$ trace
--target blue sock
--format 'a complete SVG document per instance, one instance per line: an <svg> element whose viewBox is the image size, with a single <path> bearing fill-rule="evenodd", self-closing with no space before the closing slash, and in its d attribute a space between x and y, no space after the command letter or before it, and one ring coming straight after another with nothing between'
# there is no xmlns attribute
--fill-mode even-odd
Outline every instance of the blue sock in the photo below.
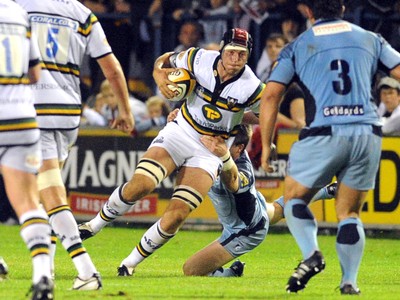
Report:
<svg viewBox="0 0 400 300"><path fill-rule="evenodd" d="M357 277L359 268L363 254L363 252L365 245L365 235L363 225L360 219L356 218L348 218L339 222L336 247L342 271L342 277L341 286L350 282L354 288L357 288Z"/></svg>
<svg viewBox="0 0 400 300"><path fill-rule="evenodd" d="M222 267L209 274L210 277L234 277L236 276L234 272L231 268L222 268Z"/></svg>
<svg viewBox="0 0 400 300"><path fill-rule="evenodd" d="M298 199L292 199L286 203L284 209L284 213L286 220L288 226L291 233L295 239L302 253L304 259L308 258L315 252L313 251L319 250L317 239L317 224L314 217L312 213L308 207L305 201Z"/></svg>
<svg viewBox="0 0 400 300"><path fill-rule="evenodd" d="M329 199L333 198L329 195L326 187L324 187L320 189L314 196L311 201L312 202L320 200Z"/></svg>
<svg viewBox="0 0 400 300"><path fill-rule="evenodd" d="M284 209L284 197L282 196L273 202L277 203L279 205Z"/></svg>

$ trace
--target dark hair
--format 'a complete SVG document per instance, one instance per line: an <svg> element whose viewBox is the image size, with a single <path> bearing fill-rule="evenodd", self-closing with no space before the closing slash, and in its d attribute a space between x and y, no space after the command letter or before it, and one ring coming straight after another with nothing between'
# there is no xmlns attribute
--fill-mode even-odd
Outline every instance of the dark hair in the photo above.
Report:
<svg viewBox="0 0 400 300"><path fill-rule="evenodd" d="M270 41L274 41L281 40L285 43L283 44L287 44L288 42L287 38L282 34L280 33L276 33L274 32L272 33L267 37L266 42Z"/></svg>
<svg viewBox="0 0 400 300"><path fill-rule="evenodd" d="M185 26L189 25L194 27L197 33L199 34L200 40L203 40L204 38L204 29L202 24L198 22L193 20L190 20L185 22L181 25L179 30L181 31L182 27ZM179 33L180 35L180 32Z"/></svg>
<svg viewBox="0 0 400 300"><path fill-rule="evenodd" d="M244 146L244 148L246 148L249 142L252 135L252 129L250 125L244 124L242 124L238 126L238 132L235 137L233 144L234 145L239 145L243 144Z"/></svg>
<svg viewBox="0 0 400 300"><path fill-rule="evenodd" d="M315 19L319 19L321 18L325 19L332 18L341 18L342 16L342 8L344 4L343 0L300 0L297 2L307 5L312 11Z"/></svg>

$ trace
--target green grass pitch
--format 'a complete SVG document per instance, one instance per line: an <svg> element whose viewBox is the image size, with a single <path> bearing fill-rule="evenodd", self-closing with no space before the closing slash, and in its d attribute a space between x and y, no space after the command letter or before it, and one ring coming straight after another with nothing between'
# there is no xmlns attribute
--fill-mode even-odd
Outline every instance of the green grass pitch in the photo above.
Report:
<svg viewBox="0 0 400 300"><path fill-rule="evenodd" d="M176 237L137 267L134 277L116 277L116 269L123 258L128 255L143 234L144 229L118 228L106 228L95 237L84 242L85 246L102 276L104 288L100 291L91 291L87 292L70 290L76 271L66 252L59 243L57 244L56 265L56 278L55 299L77 300L94 299L252 299L337 299L343 298L337 289L340 279L340 268L335 250L335 236L319 236L320 249L324 252L327 265L325 271L310 280L306 289L298 294L286 294L284 285L301 258L300 252L290 234L270 232L263 244L250 253L240 258L246 263L244 277L237 278L184 277L181 270L186 258L219 236L219 231L199 232L182 230ZM362 299L400 299L400 243L399 239L367 238L366 247L358 281ZM19 235L19 226L0 226L0 256L4 257L10 268L8 279L0 282L0 299L11 300L28 299L25 295L31 283L31 265L28 251Z"/></svg>

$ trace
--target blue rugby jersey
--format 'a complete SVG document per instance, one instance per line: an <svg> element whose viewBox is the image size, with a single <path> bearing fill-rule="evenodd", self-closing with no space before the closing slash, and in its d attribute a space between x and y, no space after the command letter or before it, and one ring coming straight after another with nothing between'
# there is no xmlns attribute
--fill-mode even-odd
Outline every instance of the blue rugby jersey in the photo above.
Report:
<svg viewBox="0 0 400 300"><path fill-rule="evenodd" d="M372 100L371 92L372 80L380 62L389 69L396 67L400 62L400 54L396 51L379 35L348 22L336 19L334 20L319 20L315 24L282 50L271 75L268 81L279 82L287 85L293 80L298 80L305 93L306 123L309 127L327 126L337 124L349 124L353 123L381 125L376 111L376 107Z"/></svg>
<svg viewBox="0 0 400 300"><path fill-rule="evenodd" d="M217 212L219 219L225 230L234 233L244 229L251 229L259 223L263 217L268 223L265 200L262 194L255 189L255 178L253 168L249 156L245 150L243 153L235 162L238 168L239 174L239 190L233 194L225 188L219 177L215 181L208 194Z"/></svg>

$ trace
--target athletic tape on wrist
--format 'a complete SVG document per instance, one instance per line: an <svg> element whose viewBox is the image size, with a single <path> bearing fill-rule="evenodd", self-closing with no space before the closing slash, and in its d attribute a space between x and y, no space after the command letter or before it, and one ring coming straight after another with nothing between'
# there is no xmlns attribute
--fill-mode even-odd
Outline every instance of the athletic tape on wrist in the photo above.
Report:
<svg viewBox="0 0 400 300"><path fill-rule="evenodd" d="M223 156L219 158L223 161L222 171L226 171L231 169L234 165L234 162L229 152L228 152Z"/></svg>

